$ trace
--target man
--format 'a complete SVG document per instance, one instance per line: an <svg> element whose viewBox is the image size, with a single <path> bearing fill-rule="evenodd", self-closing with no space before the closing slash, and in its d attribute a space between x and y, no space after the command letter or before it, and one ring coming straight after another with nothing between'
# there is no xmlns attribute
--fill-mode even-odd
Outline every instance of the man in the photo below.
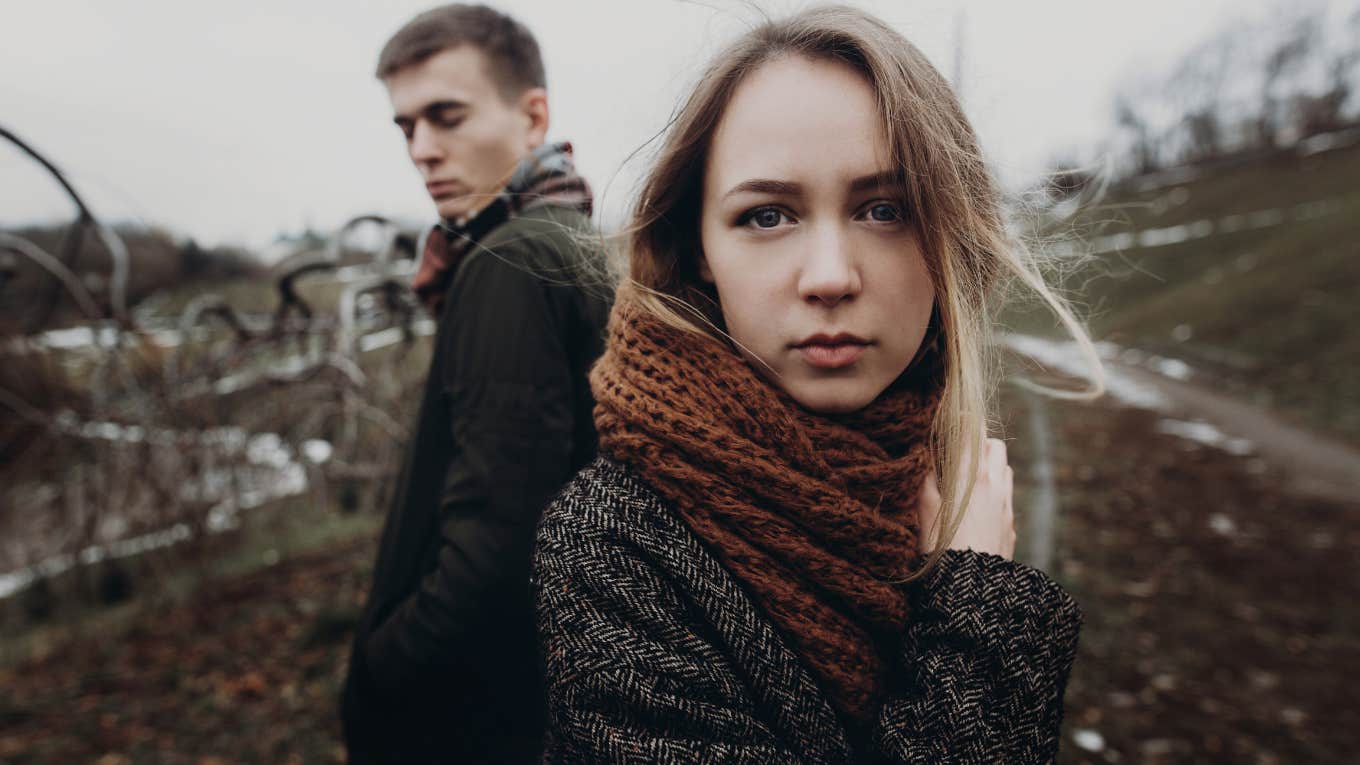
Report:
<svg viewBox="0 0 1360 765"><path fill-rule="evenodd" d="M453 4L425 12L397 32L382 50L376 73L389 93L395 120L443 222L429 237L412 287L439 319L435 348L418 420L381 542L370 597L355 640L341 711L351 762L531 762L541 752L544 711L529 580L534 530L542 510L565 481L595 455L595 436L587 371L601 350L609 299L602 249L580 244L599 239L589 224L590 190L573 169L570 144L545 144L549 113L543 68L536 40L521 24L487 7Z"/></svg>

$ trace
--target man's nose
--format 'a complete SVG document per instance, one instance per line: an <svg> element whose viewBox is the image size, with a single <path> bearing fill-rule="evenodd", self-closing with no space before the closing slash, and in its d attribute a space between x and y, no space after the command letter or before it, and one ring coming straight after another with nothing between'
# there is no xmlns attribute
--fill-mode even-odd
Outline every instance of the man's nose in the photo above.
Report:
<svg viewBox="0 0 1360 765"><path fill-rule="evenodd" d="M846 231L840 226L829 225L818 228L809 240L798 285L800 296L806 301L832 307L859 294L863 287L861 275Z"/></svg>
<svg viewBox="0 0 1360 765"><path fill-rule="evenodd" d="M419 120L413 127L408 149L412 161L418 164L430 164L438 162L444 158L443 150L436 139L435 132L430 125L423 120Z"/></svg>

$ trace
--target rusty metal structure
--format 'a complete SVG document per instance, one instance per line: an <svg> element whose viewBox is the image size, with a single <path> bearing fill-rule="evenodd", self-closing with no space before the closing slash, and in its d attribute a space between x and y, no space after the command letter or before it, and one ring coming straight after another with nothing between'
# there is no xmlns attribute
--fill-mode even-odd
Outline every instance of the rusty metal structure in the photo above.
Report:
<svg viewBox="0 0 1360 765"><path fill-rule="evenodd" d="M0 433L0 594L63 568L207 535L236 525L242 512L293 496L331 507L336 490L356 505L382 504L405 436L402 415L421 364L418 339L432 330L406 286L406 265L422 244L418 235L381 216L359 216L337 231L324 248L290 256L273 269L276 309L266 317L242 313L220 294L197 294L172 322L140 320L128 310L127 287L132 258L118 233L100 220L57 166L1 125L0 136L44 169L72 200L77 214L54 252L16 233L0 232L0 306L11 303L20 267L43 274L38 312L20 318L20 331L0 340ZM104 293L94 294L74 266L83 241L97 241L111 262ZM81 316L75 327L52 328L55 307L64 300ZM378 251L361 254L350 245L357 231L377 231ZM336 300L332 306L306 298L303 282L324 284Z"/></svg>

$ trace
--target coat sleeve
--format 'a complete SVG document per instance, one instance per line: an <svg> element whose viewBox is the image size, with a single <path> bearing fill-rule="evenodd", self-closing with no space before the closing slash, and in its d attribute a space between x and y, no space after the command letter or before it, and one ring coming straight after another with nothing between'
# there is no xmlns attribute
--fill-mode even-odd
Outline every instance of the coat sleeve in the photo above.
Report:
<svg viewBox="0 0 1360 765"><path fill-rule="evenodd" d="M1037 570L993 555L968 551L948 551L928 574L913 585L913 615L902 650L907 692L885 704L876 733L880 750L895 763L1048 763L1056 759L1066 683L1074 657L1082 616L1076 602L1056 583Z"/></svg>
<svg viewBox="0 0 1360 765"><path fill-rule="evenodd" d="M440 504L441 541L436 567L422 579L420 586L394 609L367 641L366 656L370 676L381 690L394 694L429 682L443 668L476 659L476 653L465 649L477 640L486 641L486 630L508 629L494 614L530 606L529 573L534 530L543 508L571 474L573 378L564 336L566 319L551 286L535 272L532 241L523 240L470 254L450 289L445 316L443 394L448 397L454 447Z"/></svg>
<svg viewBox="0 0 1360 765"><path fill-rule="evenodd" d="M569 512L571 489L547 511L539 532L535 568L540 639L545 658L549 729L546 763L799 763L799 756L783 747L769 728L758 719L751 700L726 658L706 635L670 577L635 546Z"/></svg>

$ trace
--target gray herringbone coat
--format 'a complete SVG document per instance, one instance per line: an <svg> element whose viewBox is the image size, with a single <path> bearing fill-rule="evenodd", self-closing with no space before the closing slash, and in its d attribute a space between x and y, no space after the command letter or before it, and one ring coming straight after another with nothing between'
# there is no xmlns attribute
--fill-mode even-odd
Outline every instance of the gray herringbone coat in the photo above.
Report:
<svg viewBox="0 0 1360 765"><path fill-rule="evenodd" d="M545 513L539 530L535 569L539 631L545 654L550 727L546 762L559 763L1032 763L1053 761L1057 751L1063 692L1075 650L1081 615L1071 597L1039 571L986 554L950 551L913 589L913 618L900 646L903 670L873 732L875 752L852 752L844 729L822 691L767 618L668 506L626 467L602 458L582 471Z"/></svg>

